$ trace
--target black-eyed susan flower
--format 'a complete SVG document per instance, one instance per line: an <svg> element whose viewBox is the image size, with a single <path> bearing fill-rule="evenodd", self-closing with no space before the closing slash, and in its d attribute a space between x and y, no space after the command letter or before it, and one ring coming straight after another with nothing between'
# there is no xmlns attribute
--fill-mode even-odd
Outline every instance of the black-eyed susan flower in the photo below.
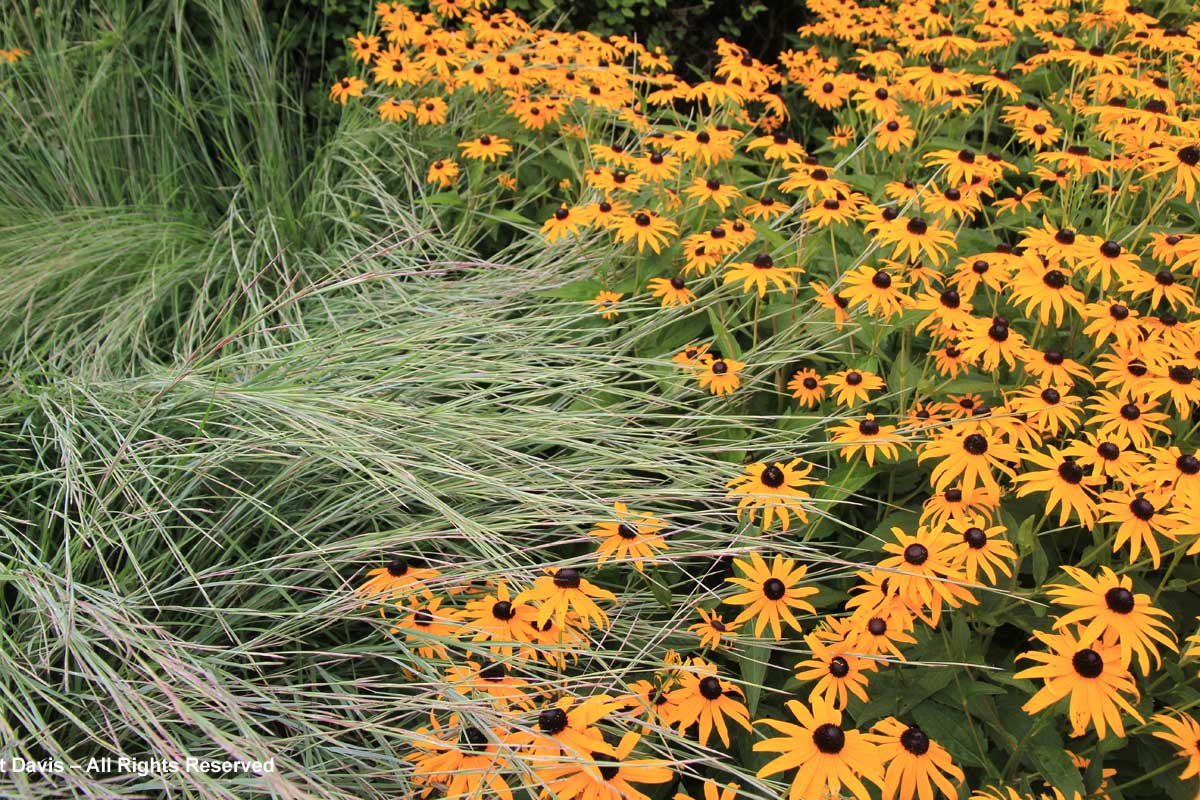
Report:
<svg viewBox="0 0 1200 800"><path fill-rule="evenodd" d="M1051 386L1032 386L1026 388L1007 400L1006 407L1011 411L1024 415L1023 420L1033 429L1046 436L1056 437L1062 432L1070 433L1075 431L1079 423L1079 410L1081 398Z"/></svg>
<svg viewBox="0 0 1200 800"><path fill-rule="evenodd" d="M1020 460L1015 448L1001 439L993 427L981 426L975 430L962 426L956 426L937 435L919 448L918 461L937 460L930 478L935 490L939 492L955 484L965 496L979 487L999 495L999 484L993 472L997 471L1011 478L1016 474L1008 464Z"/></svg>
<svg viewBox="0 0 1200 800"><path fill-rule="evenodd" d="M576 234L585 223L580 214L574 213L567 206L563 205L558 209L542 224L541 231L547 242L551 243L561 238Z"/></svg>
<svg viewBox="0 0 1200 800"><path fill-rule="evenodd" d="M787 531L790 524L790 515L794 514L803 522L807 521L807 514L802 503L811 496L800 487L818 485L820 481L807 479L813 468L813 464L806 464L800 457L789 462L759 463L747 465L746 474L731 479L726 485L729 490L727 498L738 498L737 512L739 519L745 514L753 525L757 511L762 510L761 528L768 530L775 518L779 519L781 529Z"/></svg>
<svg viewBox="0 0 1200 800"><path fill-rule="evenodd" d="M849 319L847 311L850 302L844 297L829 288L824 283L815 281L808 284L814 291L816 303L833 312L834 316L834 323L839 331Z"/></svg>
<svg viewBox="0 0 1200 800"><path fill-rule="evenodd" d="M660 253L662 249L678 232L678 226L673 222L664 218L649 210L644 209L629 214L616 220L613 229L618 243L635 241L639 254L648 246L655 253Z"/></svg>
<svg viewBox="0 0 1200 800"><path fill-rule="evenodd" d="M825 385L830 387L830 391L838 405L852 408L859 402L867 402L869 398L869 393L884 388L884 382L882 378L866 370L849 369L840 371L824 378Z"/></svg>
<svg viewBox="0 0 1200 800"><path fill-rule="evenodd" d="M1065 319L1068 306L1082 315L1086 299L1081 291L1070 284L1071 272L1064 264L1033 257L1027 260L1022 268L1017 270L1009 287L1010 298L1014 304L1024 303L1025 313L1032 316L1036 311L1038 320L1044 325L1052 323L1061 324Z"/></svg>
<svg viewBox="0 0 1200 800"><path fill-rule="evenodd" d="M696 370L702 368L704 359L711 347L711 343L696 343L685 348L681 351L675 354L672 358L672 363L689 370Z"/></svg>
<svg viewBox="0 0 1200 800"><path fill-rule="evenodd" d="M843 279L844 287L840 293L852 304L865 303L869 314L887 320L912 304L912 300L904 291L909 285L906 280L885 270L879 270L865 265L846 274Z"/></svg>
<svg viewBox="0 0 1200 800"><path fill-rule="evenodd" d="M867 673L877 671L877 662L851 654L851 647L844 640L825 644L820 638L810 634L804 638L812 657L796 664L796 679L802 682L816 682L808 695L810 703L819 698L833 708L845 708L848 702L848 694L852 694L864 702L869 701L866 689L869 682Z"/></svg>
<svg viewBox="0 0 1200 800"><path fill-rule="evenodd" d="M907 116L903 115L896 115L881 121L875 131L875 147L892 155L912 146L916 138L916 132Z"/></svg>
<svg viewBox="0 0 1200 800"><path fill-rule="evenodd" d="M1087 474L1079 464L1053 445L1046 445L1046 452L1028 451L1022 454L1023 459L1033 463L1043 469L1022 471L1013 478L1014 483L1020 484L1015 492L1019 498L1035 493L1046 493L1046 509L1048 513L1057 506L1059 510L1059 525L1065 525L1073 512L1083 527L1091 529L1097 520L1097 507L1094 488L1106 482L1101 477Z"/></svg>
<svg viewBox="0 0 1200 800"><path fill-rule="evenodd" d="M844 789L857 800L869 800L870 794L862 779L866 779L880 787L883 782L883 769L878 748L865 738L861 732L844 728L842 713L818 697L807 706L795 700L788 700L785 705L799 724L788 723L769 719L758 720L782 735L757 742L753 746L754 751L780 754L758 770L757 777L765 777L796 768L789 793L789 800L811 800L816 798L839 797Z"/></svg>
<svg viewBox="0 0 1200 800"><path fill-rule="evenodd" d="M809 368L805 368L796 371L787 385L793 397L798 399L802 407L815 408L825 396L825 389L818 371Z"/></svg>
<svg viewBox="0 0 1200 800"><path fill-rule="evenodd" d="M760 298L765 296L768 286L773 285L781 292L796 288L797 284L793 274L804 271L798 267L778 267L769 254L761 253L750 262L735 262L728 265L723 278L723 284L742 282L744 292L749 292L754 288Z"/></svg>
<svg viewBox="0 0 1200 800"><path fill-rule="evenodd" d="M436 183L441 188L448 188L454 185L459 175L459 165L451 159L438 159L431 164L426 177L426 182L432 184Z"/></svg>
<svg viewBox="0 0 1200 800"><path fill-rule="evenodd" d="M762 195L757 201L742 207L742 212L748 219L770 221L788 212L788 204L769 195Z"/></svg>
<svg viewBox="0 0 1200 800"><path fill-rule="evenodd" d="M879 562L877 569L890 572L888 578L890 589L911 609L926 609L929 613L928 622L935 628L940 620L943 603L958 608L965 602L973 605L978 602L969 588L963 585L967 580L951 553L956 541L953 535L942 529L919 526L914 534L909 534L899 527L892 527L892 534L896 541L884 544L884 552L892 554Z"/></svg>
<svg viewBox="0 0 1200 800"><path fill-rule="evenodd" d="M971 518L961 518L949 519L945 524L957 540L946 549L946 556L950 564L961 570L967 582L973 583L980 582L980 572L985 576L989 584L997 585L996 570L1011 578L1012 573L1008 562L1016 559L1016 553L1012 546L1003 536L1007 529L1002 525L991 525L982 515Z"/></svg>
<svg viewBox="0 0 1200 800"><path fill-rule="evenodd" d="M829 429L831 443L840 445L839 454L848 461L861 450L868 465L873 467L876 454L895 460L899 456L898 448L907 448L908 444L904 437L896 433L897 425L881 425L875 418L874 414L868 413L863 420L851 420L842 425Z"/></svg>
<svg viewBox="0 0 1200 800"><path fill-rule="evenodd" d="M596 550L597 563L602 564L607 560L630 561L639 572L644 570L644 561L654 562L655 550L667 550L668 544L660 532L665 528L665 522L648 514L630 511L624 502L614 502L614 514L616 521L599 522L589 535L603 539Z"/></svg>
<svg viewBox="0 0 1200 800"><path fill-rule="evenodd" d="M667 672L657 672L654 681L642 679L628 684L629 692L620 698L625 707L631 709L634 716L645 721L642 733L649 733L651 724L666 727L677 711L679 704L671 699L671 692L678 684L675 668Z"/></svg>
<svg viewBox="0 0 1200 800"><path fill-rule="evenodd" d="M980 516L991 521L1000 503L1000 498L997 490L980 487L965 491L959 486L952 486L939 491L924 502L920 519L921 523L937 526L946 524L952 520L968 520Z"/></svg>
<svg viewBox="0 0 1200 800"><path fill-rule="evenodd" d="M746 367L745 363L729 358L719 356L711 352L701 358L701 368L696 376L701 388L708 389L713 395L723 395L732 394L741 384L740 372Z"/></svg>
<svg viewBox="0 0 1200 800"><path fill-rule="evenodd" d="M415 783L432 788L438 786L451 796L462 797L479 797L489 792L504 800L512 800L514 794L503 777L510 765L510 754L504 743L505 732L500 729L483 729L456 719L452 724L433 732L422 731L423 735L413 738L416 750L410 759L413 765L412 778Z"/></svg>
<svg viewBox="0 0 1200 800"><path fill-rule="evenodd" d="M731 638L736 635L738 625L731 622L725 622L719 613L698 606L696 610L703 621L689 626L688 630L700 636L700 647L715 650L723 646L723 640L726 636Z"/></svg>
<svg viewBox="0 0 1200 800"><path fill-rule="evenodd" d="M608 320L614 320L619 314L617 306L624 294L615 292L608 290L601 290L591 302L596 306L596 312L600 314L603 319Z"/></svg>
<svg viewBox="0 0 1200 800"><path fill-rule="evenodd" d="M1172 402L1179 417L1185 417L1190 414L1192 409L1200 404L1200 379L1191 365L1184 363L1175 363L1167 368L1165 375L1151 375L1144 385L1145 389L1152 398L1165 397Z"/></svg>
<svg viewBox="0 0 1200 800"><path fill-rule="evenodd" d="M329 95L332 101L338 102L344 106L349 98L354 97L361 97L366 86L366 82L355 76L346 76L335 82L331 87Z"/></svg>
<svg viewBox="0 0 1200 800"><path fill-rule="evenodd" d="M679 672L680 687L671 692L671 699L677 708L670 722L682 732L695 723L698 728L698 738L701 745L706 745L714 728L725 747L730 746L727 718L749 732L751 727L748 710L743 702L736 697L743 695L742 690L731 682L718 678L716 666L699 658L695 658Z"/></svg>
<svg viewBox="0 0 1200 800"><path fill-rule="evenodd" d="M396 122L400 122L415 113L415 104L409 100L402 100L394 97L386 100L381 103L378 110L381 121Z"/></svg>
<svg viewBox="0 0 1200 800"><path fill-rule="evenodd" d="M796 566L796 561L777 554L770 565L757 553L752 553L750 560L734 559L734 566L745 577L731 577L726 580L747 590L724 600L729 605L747 606L733 622L739 625L751 619L755 620L755 636L759 638L769 625L776 641L782 640L781 620L796 632L802 631L801 625L793 613L793 609L815 613L815 608L803 598L818 594L815 587L799 585L807 573L807 565Z"/></svg>
<svg viewBox="0 0 1200 800"><path fill-rule="evenodd" d="M1149 595L1135 592L1130 576L1118 576L1111 568L1101 566L1096 577L1073 565L1063 565L1062 570L1079 585L1050 584L1045 589L1055 603L1073 609L1055 620L1055 630L1078 625L1080 645L1100 640L1107 644L1116 644L1120 651L1122 665L1128 668L1136 654L1142 675L1149 675L1151 659L1157 668L1161 663L1159 646L1178 652L1173 633L1167 623L1172 617L1166 612L1153 606Z"/></svg>
<svg viewBox="0 0 1200 800"><path fill-rule="evenodd" d="M1014 674L1015 679L1041 679L1045 685L1022 707L1027 713L1035 714L1069 696L1069 718L1072 728L1072 736L1083 736L1090 725L1094 726L1098 737L1103 740L1110 730L1118 737L1124 737L1125 731L1121 716L1122 710L1140 722L1144 721L1125 695L1130 695L1135 700L1140 696L1130 672L1122 665L1119 647L1095 641L1084 647L1070 630L1058 633L1033 632L1035 637L1049 648L1049 652L1028 651L1020 654L1015 658L1032 660L1039 664Z"/></svg>
<svg viewBox="0 0 1200 800"><path fill-rule="evenodd" d="M566 694L551 705L539 710L533 726L517 729L507 738L510 743L521 749L523 760L537 767L552 769L562 765L564 759L588 764L597 756L615 757L617 750L604 739L603 733L596 725L609 714L621 709L625 704L605 694L582 698Z"/></svg>
<svg viewBox="0 0 1200 800"><path fill-rule="evenodd" d="M1015 368L1019 359L1024 361L1028 348L1025 338L1019 333L1011 328L1008 319L1002 316L997 316L990 318L976 318L961 336L957 345L969 362L979 364L985 372L994 372L1001 363L1005 363L1011 368Z"/></svg>
<svg viewBox="0 0 1200 800"><path fill-rule="evenodd" d="M885 765L882 793L883 800L912 800L916 797L928 800L934 796L934 786L948 798L958 797L957 784L961 784L965 777L961 769L953 764L950 754L917 725L906 725L892 716L874 724L865 738L877 746L876 755Z"/></svg>
<svg viewBox="0 0 1200 800"><path fill-rule="evenodd" d="M492 162L503 156L508 155L513 149L508 140L502 137L484 134L475 139L459 143L458 147L462 148L464 157L477 160Z"/></svg>
<svg viewBox="0 0 1200 800"><path fill-rule="evenodd" d="M1116 525L1113 541L1113 553L1119 552L1127 543L1130 548L1129 562L1135 562L1140 554L1143 546L1150 555L1153 566L1157 569L1162 561L1157 536L1162 535L1174 541L1181 521L1177 516L1165 513L1168 501L1166 492L1156 490L1142 492L1128 489L1118 489L1103 493L1097 506L1101 522Z"/></svg>
<svg viewBox="0 0 1200 800"><path fill-rule="evenodd" d="M428 597L432 596L425 583L439 576L440 572L434 569L414 567L407 558L399 555L390 560L386 566L373 569L367 572L367 581L356 590L356 595L365 599L376 599L382 601L400 601L418 595Z"/></svg>
<svg viewBox="0 0 1200 800"><path fill-rule="evenodd" d="M416 105L416 119L419 125L439 125L445 123L449 104L441 97L432 96L420 99Z"/></svg>
<svg viewBox="0 0 1200 800"><path fill-rule="evenodd" d="M635 166L639 175L645 180L654 183L660 183L671 180L675 177L678 172L680 165L679 157L671 154L656 151L650 153L637 162Z"/></svg>
<svg viewBox="0 0 1200 800"><path fill-rule="evenodd" d="M731 183L722 183L719 179L696 177L688 188L684 189L683 194L693 200L698 205L713 204L723 212L735 200L739 198L741 194L737 186Z"/></svg>
<svg viewBox="0 0 1200 800"><path fill-rule="evenodd" d="M492 652L510 659L515 645L532 643L536 635L532 624L537 614L536 609L512 597L504 580L497 582L496 593L485 595L468 603L460 619L467 632L473 631L472 641L489 643Z"/></svg>
<svg viewBox="0 0 1200 800"><path fill-rule="evenodd" d="M663 307L668 307L686 305L695 299L695 294L688 288L684 279L680 276L675 276L671 278L655 278L650 280L648 286L654 297L660 298Z"/></svg>
<svg viewBox="0 0 1200 800"><path fill-rule="evenodd" d="M446 643L458 633L460 627L459 612L452 608L442 608L443 597L435 597L412 608L403 603L397 603L396 607L403 615L395 621L389 632L394 635L404 631L406 642L416 645L415 649L419 656L426 659L447 659Z"/></svg>
<svg viewBox="0 0 1200 800"><path fill-rule="evenodd" d="M1183 194L1186 202L1191 203L1200 182L1200 143L1184 141L1173 144L1164 144L1148 149L1142 167L1148 176L1167 175L1172 179L1172 196Z"/></svg>
<svg viewBox="0 0 1200 800"><path fill-rule="evenodd" d="M1151 461L1139 475L1146 484L1172 488L1181 496L1200 496L1200 458L1198 453L1185 453L1177 446L1151 448L1146 452Z"/></svg>
<svg viewBox="0 0 1200 800"><path fill-rule="evenodd" d="M1160 423L1167 419L1167 414L1156 411L1156 404L1149 400L1141 400L1102 390L1093 394L1086 409L1095 413L1087 420L1087 425L1096 435L1143 449L1152 445L1155 433L1166 433L1170 430Z"/></svg>
<svg viewBox="0 0 1200 800"><path fill-rule="evenodd" d="M1067 357L1061 351L1053 349L1035 353L1032 349L1026 352L1027 358L1022 364L1025 372L1036 379L1040 388L1054 387L1063 390L1071 388L1077 380L1092 383L1092 376L1087 367L1075 360Z"/></svg>
<svg viewBox="0 0 1200 800"><path fill-rule="evenodd" d="M608 616L595 601L599 599L616 603L616 596L611 592L596 586L582 577L577 569L571 568L547 569L548 575L535 579L534 586L518 595L516 602L540 602L534 621L540 625L551 619L558 625L564 625L568 612L578 613L583 630L588 630L593 622L601 629L607 628L609 623Z"/></svg>

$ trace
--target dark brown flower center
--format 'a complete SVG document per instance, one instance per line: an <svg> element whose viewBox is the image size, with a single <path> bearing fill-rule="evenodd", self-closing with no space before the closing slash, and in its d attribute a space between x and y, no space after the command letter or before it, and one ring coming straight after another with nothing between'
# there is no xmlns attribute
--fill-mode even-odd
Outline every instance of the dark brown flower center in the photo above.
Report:
<svg viewBox="0 0 1200 800"><path fill-rule="evenodd" d="M1085 678L1092 679L1097 678L1103 671L1103 661L1099 654L1088 647L1077 652L1072 658L1072 666L1079 675Z"/></svg>
<svg viewBox="0 0 1200 800"><path fill-rule="evenodd" d="M503 621L510 620L515 617L516 612L511 602L507 601L499 601L493 604L491 612L494 618Z"/></svg>
<svg viewBox="0 0 1200 800"><path fill-rule="evenodd" d="M844 748L846 741L845 734L841 728L831 723L825 723L816 728L812 734L814 743L820 752L831 755L839 753Z"/></svg>
<svg viewBox="0 0 1200 800"><path fill-rule="evenodd" d="M860 434L867 436L874 436L878 434L880 430L880 427L878 422L874 420L863 420L858 427Z"/></svg>
<svg viewBox="0 0 1200 800"><path fill-rule="evenodd" d="M1104 596L1105 602L1107 607L1114 612L1123 615L1131 613L1134 608L1135 602L1133 594L1128 589L1121 587L1113 587L1106 592Z"/></svg>
<svg viewBox="0 0 1200 800"><path fill-rule="evenodd" d="M723 692L720 682L716 677L708 676L699 681L699 692L707 700L715 700L721 697Z"/></svg>
<svg viewBox="0 0 1200 800"><path fill-rule="evenodd" d="M773 489L778 488L784 483L785 477L781 469L776 466L772 465L765 468L760 475L761 482L766 486Z"/></svg>
<svg viewBox="0 0 1200 800"><path fill-rule="evenodd" d="M564 568L558 570L553 577L553 582L556 587L563 589L576 589L580 586L581 580L580 574L577 569L569 568Z"/></svg>
<svg viewBox="0 0 1200 800"><path fill-rule="evenodd" d="M1132 501L1129 506L1132 514L1138 519L1144 521L1150 520L1155 515L1155 509L1152 503L1143 498L1139 497Z"/></svg>
<svg viewBox="0 0 1200 800"><path fill-rule="evenodd" d="M538 720L538 727L545 733L551 735L555 735L565 730L568 724L568 718L566 712L559 708L544 709L539 715Z"/></svg>
<svg viewBox="0 0 1200 800"><path fill-rule="evenodd" d="M402 557L396 557L391 560L387 566L387 573L393 577L402 577L408 572L409 566L407 560Z"/></svg>
<svg viewBox="0 0 1200 800"><path fill-rule="evenodd" d="M930 554L927 547L919 543L912 543L906 547L903 553L904 560L910 565L919 566L925 563L928 559Z"/></svg>
<svg viewBox="0 0 1200 800"><path fill-rule="evenodd" d="M850 668L846 659L841 656L835 656L829 663L828 671L834 678L844 678L849 674Z"/></svg>
<svg viewBox="0 0 1200 800"><path fill-rule="evenodd" d="M1054 290L1059 290L1065 287L1067 280L1065 274L1059 270L1052 269L1047 271L1043 277L1043 283L1048 287Z"/></svg>
<svg viewBox="0 0 1200 800"><path fill-rule="evenodd" d="M987 439L981 434L975 433L969 435L964 438L963 445L964 450L972 455L979 456L985 454L988 450L988 444Z"/></svg>
<svg viewBox="0 0 1200 800"><path fill-rule="evenodd" d="M1057 470L1060 477L1066 482L1073 485L1079 484L1082 480L1084 476L1083 469L1076 462L1068 460L1063 462Z"/></svg>
<svg viewBox="0 0 1200 800"><path fill-rule="evenodd" d="M900 741L905 750L917 756L922 756L926 754L930 748L931 743L929 738L918 726L914 725L906 729L900 736Z"/></svg>
<svg viewBox="0 0 1200 800"><path fill-rule="evenodd" d="M778 578L771 577L764 581L762 585L762 589L765 596L772 601L777 601L784 597L786 590L785 584Z"/></svg>
<svg viewBox="0 0 1200 800"><path fill-rule="evenodd" d="M983 548L987 543L987 536L985 531L978 527L971 527L963 532L963 539L969 548L978 550Z"/></svg>

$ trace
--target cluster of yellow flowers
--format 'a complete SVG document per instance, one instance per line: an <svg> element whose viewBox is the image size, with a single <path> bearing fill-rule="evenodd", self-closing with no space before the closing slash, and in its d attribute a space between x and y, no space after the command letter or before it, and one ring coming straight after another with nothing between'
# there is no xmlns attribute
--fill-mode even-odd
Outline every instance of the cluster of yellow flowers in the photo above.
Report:
<svg viewBox="0 0 1200 800"><path fill-rule="evenodd" d="M1071 734L1126 735L1123 714L1145 725L1133 663L1150 679L1179 641L1158 595L1184 560L1200 552L1200 469L1193 420L1200 405L1200 336L1194 282L1200 275L1200 235L1191 231L1200 165L1200 22L1168 24L1139 7L1103 0L1079 9L1055 0L1028 3L812 0L800 47L767 64L732 42L718 40L712 79L689 84L663 58L630 38L541 30L480 0L439 1L425 14L388 2L376 7L382 32L349 41L372 80L347 75L330 88L333 101L370 97L383 124L455 127L456 110L474 102L500 103L490 129L458 133L458 152L431 153L427 181L442 190L459 186L462 159L493 165L547 152L546 141L561 142L577 168L539 230L548 246L570 248L608 242L634 272L605 271L593 303L603 319L616 322L631 291L680 316L719 307L725 328L665 356L711 395L777 391L805 408L862 414L829 429L825 443L858 470L903 463L930 467L913 525L893 527L883 553L837 610L817 614L806 566L782 555L735 560L730 582L745 590L722 601L743 609L731 623L707 606L694 629L708 658L670 655L627 695L568 696L540 710L535 732L502 721L481 730L462 718L435 721L416 760L419 780L457 796L512 795L506 777L521 760L549 797L642 798L634 784L669 783L674 764L630 757L650 726L609 743L598 726L636 719L731 744L726 722L752 729L741 689L720 674L721 654L752 620L755 637L801 635L811 657L797 666L808 700L787 702L797 723L761 720L780 736L754 743L753 750L778 754L758 776L794 770L790 798L871 797L955 796L965 774L927 731L889 716L862 733L842 723L851 695L865 702L870 679L941 620L994 588L1016 593L1021 563L1046 558L1039 536L1055 536L1069 583L1035 587L1066 612L1032 635L1045 647L1018 654L1038 664L1015 675L1044 682L1023 708L1034 715L1068 697ZM505 585L446 590L478 597L457 610L426 594L397 627L429 657L448 657L426 637L459 636L490 643L498 657L565 661L560 649L589 647L588 630L608 624L596 600L617 598L563 567L511 598ZM727 484L741 519L769 534L813 513L811 463L797 459L753 464ZM763 305L777 318L870 343L842 364L799 363L780 376L753 375ZM615 521L598 525L598 562L627 561L640 571L668 546L666 521L616 504ZM501 667L470 662L449 671L506 711L533 709L545 696ZM1181 712L1155 714L1155 732L1189 759L1184 778L1200 772L1200 725ZM384 569L365 588L395 604L405 572ZM880 365L894 361L920 375L913 386L891 387ZM1039 504L1021 532L1006 522L1027 497ZM1019 798L1016 788L981 788L978 798ZM732 797L737 788L707 784L705 797ZM1134 578L1159 585L1154 595L1135 591Z"/></svg>

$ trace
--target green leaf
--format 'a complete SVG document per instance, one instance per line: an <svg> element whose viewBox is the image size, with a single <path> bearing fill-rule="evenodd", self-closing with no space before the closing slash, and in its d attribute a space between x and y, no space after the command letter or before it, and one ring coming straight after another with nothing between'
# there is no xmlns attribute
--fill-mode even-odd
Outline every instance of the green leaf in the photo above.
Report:
<svg viewBox="0 0 1200 800"><path fill-rule="evenodd" d="M751 717L755 717L763 686L763 682L772 651L764 644L755 644L746 647L744 656L739 659L740 670L747 707Z"/></svg>
<svg viewBox="0 0 1200 800"><path fill-rule="evenodd" d="M737 344L736 339L721 321L714 308L710 305L707 310L712 330L719 349L722 354L737 360L741 360L741 351Z"/></svg>
<svg viewBox="0 0 1200 800"><path fill-rule="evenodd" d="M572 300L591 300L604 288L598 280L586 279L566 284L561 286L537 290L532 293L536 296Z"/></svg>
<svg viewBox="0 0 1200 800"><path fill-rule="evenodd" d="M987 741L982 726L975 725L971 719L964 720L962 713L955 713L944 707L933 702L925 702L913 709L912 715L917 724L934 740L948 751L956 764L977 767L985 766L979 755L981 745L986 750ZM978 743L968 729L974 729L975 734L980 738Z"/></svg>
<svg viewBox="0 0 1200 800"><path fill-rule="evenodd" d="M1060 738L1054 733L1054 742L1036 743L1030 748L1030 760L1048 784L1060 790L1068 797L1077 791L1081 796L1085 791L1085 786L1080 772L1074 765L1071 757L1064 748Z"/></svg>

